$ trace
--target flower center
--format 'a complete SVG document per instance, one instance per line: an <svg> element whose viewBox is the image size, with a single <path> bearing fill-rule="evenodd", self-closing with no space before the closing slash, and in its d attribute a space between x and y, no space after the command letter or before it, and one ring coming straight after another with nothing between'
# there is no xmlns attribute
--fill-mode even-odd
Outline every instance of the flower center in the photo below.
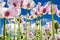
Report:
<svg viewBox="0 0 60 40"><path fill-rule="evenodd" d="M27 6L28 9L30 7L30 3L28 3Z"/></svg>
<svg viewBox="0 0 60 40"><path fill-rule="evenodd" d="M59 15L60 17L60 12Z"/></svg>
<svg viewBox="0 0 60 40"><path fill-rule="evenodd" d="M23 5L23 1L21 1L20 7L24 6Z"/></svg>
<svg viewBox="0 0 60 40"><path fill-rule="evenodd" d="M44 14L46 12L46 8L44 8L43 11Z"/></svg>
<svg viewBox="0 0 60 40"><path fill-rule="evenodd" d="M15 2L14 1L13 5L15 8L17 6Z"/></svg>
<svg viewBox="0 0 60 40"><path fill-rule="evenodd" d="M29 37L30 36L33 34L29 33Z"/></svg>
<svg viewBox="0 0 60 40"><path fill-rule="evenodd" d="M57 38L57 40L60 40L60 38Z"/></svg>
<svg viewBox="0 0 60 40"><path fill-rule="evenodd" d="M30 17L33 18L33 16Z"/></svg>
<svg viewBox="0 0 60 40"><path fill-rule="evenodd" d="M6 11L5 14L6 18L7 17L10 15L9 11Z"/></svg>
<svg viewBox="0 0 60 40"><path fill-rule="evenodd" d="M36 15L38 15L36 11L35 14Z"/></svg>

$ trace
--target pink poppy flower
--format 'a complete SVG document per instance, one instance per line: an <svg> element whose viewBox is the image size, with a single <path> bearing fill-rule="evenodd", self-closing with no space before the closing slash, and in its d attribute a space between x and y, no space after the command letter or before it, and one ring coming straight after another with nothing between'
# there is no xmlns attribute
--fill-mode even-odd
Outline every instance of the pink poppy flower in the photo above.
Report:
<svg viewBox="0 0 60 40"><path fill-rule="evenodd" d="M25 19L32 20L33 19L33 15L26 14L28 15L26 19L26 16L24 16Z"/></svg>
<svg viewBox="0 0 60 40"><path fill-rule="evenodd" d="M38 15L42 15L42 7L40 2L39 1L36 7L36 11L38 12ZM37 14L36 12L35 14Z"/></svg>
<svg viewBox="0 0 60 40"><path fill-rule="evenodd" d="M35 5L34 1L32 0L24 0L24 4L23 8L26 9L32 9Z"/></svg>
<svg viewBox="0 0 60 40"><path fill-rule="evenodd" d="M47 22L46 25L49 29L52 29L52 22L50 21L51 22Z"/></svg>
<svg viewBox="0 0 60 40"><path fill-rule="evenodd" d="M27 19L32 20L33 18L33 16L31 15L27 17L29 18Z"/></svg>
<svg viewBox="0 0 60 40"><path fill-rule="evenodd" d="M21 21L20 22L20 24L23 24L21 25L25 24L24 17L25 16L21 15L19 20L17 17L17 22Z"/></svg>
<svg viewBox="0 0 60 40"><path fill-rule="evenodd" d="M52 3L52 7L54 14L57 13L57 5L53 4ZM53 13L50 12L52 12L51 8L51 4L48 9L48 14L52 15L51 14Z"/></svg>
<svg viewBox="0 0 60 40"><path fill-rule="evenodd" d="M28 39L27 37L27 39L30 40L34 39L34 34L33 33L29 31L27 34Z"/></svg>
<svg viewBox="0 0 60 40"><path fill-rule="evenodd" d="M37 7L37 11L38 11L40 16L44 15L49 11L47 10L50 4L50 2L46 2L48 3L44 4L44 6L41 6L41 3L38 3L36 7Z"/></svg>
<svg viewBox="0 0 60 40"><path fill-rule="evenodd" d="M5 10L6 9L3 10L4 14L3 12L4 17L9 18L13 18L18 17L16 16L20 14L20 10L18 11L19 10L13 7L10 7L8 8Z"/></svg>
<svg viewBox="0 0 60 40"><path fill-rule="evenodd" d="M50 2L46 2L48 3L44 4L44 6L42 6L42 11L41 9L42 15L46 15L44 14L48 13L48 8L50 4Z"/></svg>
<svg viewBox="0 0 60 40"><path fill-rule="evenodd" d="M35 18L39 16L38 12L34 9L31 10L31 16L32 14L33 18Z"/></svg>
<svg viewBox="0 0 60 40"><path fill-rule="evenodd" d="M9 9L7 8L2 8L0 15L1 15L1 18L4 18L4 12L2 11Z"/></svg>
<svg viewBox="0 0 60 40"><path fill-rule="evenodd" d="M55 34L55 40L60 40L60 34ZM49 39L49 40L53 40L53 36L52 35Z"/></svg>
<svg viewBox="0 0 60 40"><path fill-rule="evenodd" d="M8 2L7 2L9 6L17 7L19 4L19 0L8 0Z"/></svg>
<svg viewBox="0 0 60 40"><path fill-rule="evenodd" d="M57 38L57 40L60 40L60 35L58 35Z"/></svg>
<svg viewBox="0 0 60 40"><path fill-rule="evenodd" d="M6 30L9 30L11 28L8 26L7 25Z"/></svg>
<svg viewBox="0 0 60 40"><path fill-rule="evenodd" d="M59 18L60 16L60 10L57 10L56 16L57 15Z"/></svg>
<svg viewBox="0 0 60 40"><path fill-rule="evenodd" d="M48 3L43 6L42 7L40 2L38 2L37 6L31 10L31 14L32 14L34 18L40 16L44 15L49 11L47 10L50 4L51 3L47 2Z"/></svg>
<svg viewBox="0 0 60 40"><path fill-rule="evenodd" d="M32 16L33 14L33 18L35 18L39 16L40 16L41 8L41 3L39 2L36 7L34 7L31 11Z"/></svg>
<svg viewBox="0 0 60 40"><path fill-rule="evenodd" d="M35 5L34 1L32 0L8 0L8 5L11 6L9 5L19 8L23 7L21 8L28 9L26 8L30 9L34 7Z"/></svg>
<svg viewBox="0 0 60 40"><path fill-rule="evenodd" d="M52 29L52 21L48 22L47 21L46 26L51 29ZM55 23L58 21L54 20L54 24Z"/></svg>

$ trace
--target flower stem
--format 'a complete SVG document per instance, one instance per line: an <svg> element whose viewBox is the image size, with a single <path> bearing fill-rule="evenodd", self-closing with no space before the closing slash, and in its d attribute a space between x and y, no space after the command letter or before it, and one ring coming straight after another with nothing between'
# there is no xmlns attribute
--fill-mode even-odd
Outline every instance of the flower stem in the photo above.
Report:
<svg viewBox="0 0 60 40"><path fill-rule="evenodd" d="M26 27L25 25L26 29L26 34L24 38L24 40L27 40L27 19L28 15L27 12L28 14L28 9L26 9Z"/></svg>
<svg viewBox="0 0 60 40"><path fill-rule="evenodd" d="M20 22L20 15L18 18L18 35L17 40L21 40L21 33Z"/></svg>
<svg viewBox="0 0 60 40"><path fill-rule="evenodd" d="M11 32L11 28L12 24L11 20L13 19L8 20L10 21L10 32ZM12 37L11 33L10 34L9 37L10 35L10 40L11 40L11 35Z"/></svg>
<svg viewBox="0 0 60 40"><path fill-rule="evenodd" d="M6 38L6 18L4 18L4 22L3 33L3 40L7 39Z"/></svg>
<svg viewBox="0 0 60 40"><path fill-rule="evenodd" d="M52 6L52 0L51 1L51 7L52 19L52 28L53 40L55 40L55 32L54 21L54 12Z"/></svg>
<svg viewBox="0 0 60 40"><path fill-rule="evenodd" d="M15 22L14 23L14 40L15 40L16 30L16 22L15 24L16 20L14 17Z"/></svg>
<svg viewBox="0 0 60 40"><path fill-rule="evenodd" d="M35 28L36 33L36 40L38 40L38 34L37 29L38 31L37 27L38 29L37 24L37 22L35 18L36 23L35 21L36 29Z"/></svg>
<svg viewBox="0 0 60 40"><path fill-rule="evenodd" d="M40 40L42 40L42 16L39 17L41 17L40 24Z"/></svg>

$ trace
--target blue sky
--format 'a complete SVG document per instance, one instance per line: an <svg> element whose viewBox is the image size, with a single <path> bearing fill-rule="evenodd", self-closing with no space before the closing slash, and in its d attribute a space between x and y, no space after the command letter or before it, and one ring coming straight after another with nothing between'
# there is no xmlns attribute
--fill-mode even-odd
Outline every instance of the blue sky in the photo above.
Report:
<svg viewBox="0 0 60 40"><path fill-rule="evenodd" d="M51 0L34 0L36 4L39 2L43 3L41 4L43 5L45 5L43 4L47 2ZM2 32L2 26L4 22L4 19L0 18L0 35ZM60 0L53 0L53 3L58 5L58 9L60 10ZM46 14L47 15L45 15L42 17L49 20L46 21L51 21L51 15ZM60 24L60 18L59 18L55 15L54 14L54 19L58 21ZM22 11L22 15L25 15L26 12L23 8ZM7 7L8 9L7 0L4 0L6 3L4 7ZM32 20L32 23L34 23L34 20ZM30 13L30 10L27 11ZM39 20L39 19L40 18L36 19ZM44 22L43 22L44 24L46 23ZM7 22L8 24L8 21Z"/></svg>

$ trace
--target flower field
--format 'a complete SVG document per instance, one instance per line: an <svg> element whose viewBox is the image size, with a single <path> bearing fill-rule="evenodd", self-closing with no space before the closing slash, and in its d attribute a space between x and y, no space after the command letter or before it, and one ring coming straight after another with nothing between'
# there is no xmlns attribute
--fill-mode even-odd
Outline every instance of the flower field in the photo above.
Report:
<svg viewBox="0 0 60 40"><path fill-rule="evenodd" d="M7 3L5 1L1 0L0 1L0 25L2 28L1 27L2 32L0 36L0 40L60 40L60 25L59 21L55 20L55 16L57 16L59 19L60 21L60 10L58 9L58 5L53 3L53 0L48 1L45 3L44 4L40 2L40 1L36 4L34 0L7 0ZM51 19L47 19L43 17L46 15L48 14L47 18L48 17L49 18L50 16ZM9 6L7 7L3 7L7 4ZM3 20L4 21L1 20L2 18ZM21 15L24 14L26 15ZM3 21L3 26L2 24ZM8 20L8 24L7 22ZM45 22L45 26L44 24ZM51 21L48 21L49 20Z"/></svg>

